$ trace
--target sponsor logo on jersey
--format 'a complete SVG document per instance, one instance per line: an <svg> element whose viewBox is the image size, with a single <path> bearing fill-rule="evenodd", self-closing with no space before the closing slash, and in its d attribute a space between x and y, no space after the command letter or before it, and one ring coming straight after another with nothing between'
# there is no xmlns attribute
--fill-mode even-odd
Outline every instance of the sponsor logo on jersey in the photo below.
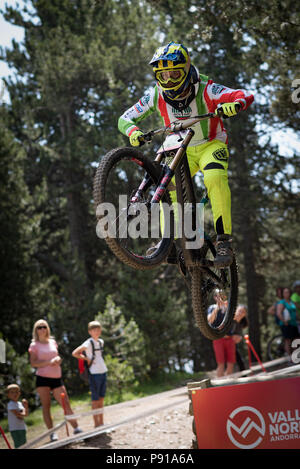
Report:
<svg viewBox="0 0 300 469"><path fill-rule="evenodd" d="M149 103L150 99L150 95L148 94L149 95L144 95L139 101L139 102L142 106L146 106Z"/></svg>
<svg viewBox="0 0 300 469"><path fill-rule="evenodd" d="M212 94L217 95L221 93L225 88L224 86L217 84L213 84L212 87Z"/></svg>
<svg viewBox="0 0 300 469"><path fill-rule="evenodd" d="M182 118L186 118L190 116L192 112L192 110L190 106L188 106L188 107L182 110L179 110L172 107L172 113L174 116L175 117L179 119Z"/></svg>
<svg viewBox="0 0 300 469"><path fill-rule="evenodd" d="M134 105L135 110L139 113L142 113L143 111L143 110L139 103L138 103Z"/></svg>
<svg viewBox="0 0 300 469"><path fill-rule="evenodd" d="M227 161L228 159L228 150L225 148L221 148L219 149L214 151L212 154L215 159L219 161Z"/></svg>

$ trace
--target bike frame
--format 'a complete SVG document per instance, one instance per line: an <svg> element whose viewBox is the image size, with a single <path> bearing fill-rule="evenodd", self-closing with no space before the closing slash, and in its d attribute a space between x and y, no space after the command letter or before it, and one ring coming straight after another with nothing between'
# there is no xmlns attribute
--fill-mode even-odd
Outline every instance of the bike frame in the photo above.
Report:
<svg viewBox="0 0 300 469"><path fill-rule="evenodd" d="M178 123L173 123L169 126L157 130L151 131L141 137L143 142L152 140L153 136L165 133L177 133L184 130L188 130L183 140L177 150L170 166L165 165L163 173L156 190L150 202L150 206L160 202L172 179L175 176L177 199L178 203L182 206L186 203L192 203L192 228L196 228L196 198L192 179L188 163L186 152L190 142L195 133L191 126L203 120L216 117L215 113L209 113ZM201 259L200 249L186 249L186 242L189 241L185 236L184 226L182 226L182 232L181 244L186 267L198 266L205 270L206 274L219 284L225 281L224 274L221 274L222 280L208 267L214 265L212 261ZM146 176L142 182L138 190L131 200L135 202L150 183L149 178ZM209 236L204 231L204 238L210 250L214 252L214 246ZM164 157L165 152L161 152L155 157L155 162L161 164ZM200 202L206 205L208 201L208 197L204 196ZM182 225L184 222L184 217L182 217Z"/></svg>
<svg viewBox="0 0 300 469"><path fill-rule="evenodd" d="M173 160L169 167L165 167L164 175L160 182L160 183L150 203L152 204L160 202L182 159L186 153L186 150L194 134L194 130L189 127L203 120L216 117L215 113L208 113L203 115L188 119L179 123L172 123L168 126L155 130L149 132L140 137L139 139L142 145L146 142L151 142L153 137L157 135L175 133L188 129L187 134L176 152ZM136 193L131 200L133 202L139 201L139 197L143 192L151 183L146 177L142 182ZM155 160L157 163L161 163L163 156L163 152L158 154Z"/></svg>

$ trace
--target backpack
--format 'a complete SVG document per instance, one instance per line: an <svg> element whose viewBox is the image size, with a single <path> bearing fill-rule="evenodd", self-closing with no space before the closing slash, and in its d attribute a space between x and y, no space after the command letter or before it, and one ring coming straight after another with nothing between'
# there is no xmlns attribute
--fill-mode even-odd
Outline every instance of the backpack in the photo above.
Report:
<svg viewBox="0 0 300 469"><path fill-rule="evenodd" d="M92 349L92 356L91 363L88 365L87 361L82 359L78 359L78 365L80 378L87 384L89 383L89 369L91 366L94 360L95 356L95 352L99 350L103 353L103 342L99 340L98 339L99 347L100 348L95 349L94 343L92 339L89 339L91 343ZM86 357L86 352L84 350L83 355L85 355Z"/></svg>

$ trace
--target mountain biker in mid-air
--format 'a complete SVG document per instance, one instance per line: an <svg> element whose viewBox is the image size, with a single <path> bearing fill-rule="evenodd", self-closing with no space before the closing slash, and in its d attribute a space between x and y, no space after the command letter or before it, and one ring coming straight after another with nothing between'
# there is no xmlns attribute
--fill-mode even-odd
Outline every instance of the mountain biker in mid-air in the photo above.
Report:
<svg viewBox="0 0 300 469"><path fill-rule="evenodd" d="M157 84L133 106L120 117L118 127L123 134L128 136L132 146L141 146L139 139L144 133L137 124L156 110L166 126L177 120L211 112L219 115L220 108L224 117L230 117L236 115L239 109L245 110L254 100L253 95L241 89L235 90L215 83L205 75L201 74L191 62L188 50L181 44L171 42L166 45L158 48L150 62L152 66ZM222 120L218 117L205 121L201 121L193 127L195 133L187 150L187 154L190 170L193 177L200 169L204 176L204 181L212 207L215 230L217 234L215 265L220 268L229 266L232 262L233 254L231 243L231 196L227 172L229 155L227 145L227 135ZM176 203L176 191L170 191L172 202Z"/></svg>

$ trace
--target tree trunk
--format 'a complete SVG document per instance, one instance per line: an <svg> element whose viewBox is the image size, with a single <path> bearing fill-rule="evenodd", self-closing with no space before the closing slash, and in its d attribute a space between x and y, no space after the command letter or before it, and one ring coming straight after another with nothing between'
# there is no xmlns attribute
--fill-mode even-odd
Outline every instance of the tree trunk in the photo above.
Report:
<svg viewBox="0 0 300 469"><path fill-rule="evenodd" d="M250 183L249 168L247 162L247 151L244 147L244 143L236 136L232 138L236 142L235 147L237 151L233 158L234 162L235 185L232 191L233 197L233 209L235 214L235 218L233 228L233 242L238 248L243 257L247 298L247 302L250 339L256 351L260 355L261 350L260 345L259 318L259 290L257 282L258 277L256 272L255 263L256 232L255 225L255 195L250 188Z"/></svg>
<svg viewBox="0 0 300 469"><path fill-rule="evenodd" d="M73 259L75 259L80 263L85 275L86 283L89 284L91 279L88 260L88 254L86 251L86 246L84 242L85 234L87 227L87 216L88 210L84 203L81 191L83 176L79 173L78 162L76 158L76 137L74 134L75 125L73 121L72 110L70 109L60 115L61 130L64 148L63 147L64 160L62 166L64 176L65 188L65 192L67 203L67 214L69 222L70 238L71 247Z"/></svg>

